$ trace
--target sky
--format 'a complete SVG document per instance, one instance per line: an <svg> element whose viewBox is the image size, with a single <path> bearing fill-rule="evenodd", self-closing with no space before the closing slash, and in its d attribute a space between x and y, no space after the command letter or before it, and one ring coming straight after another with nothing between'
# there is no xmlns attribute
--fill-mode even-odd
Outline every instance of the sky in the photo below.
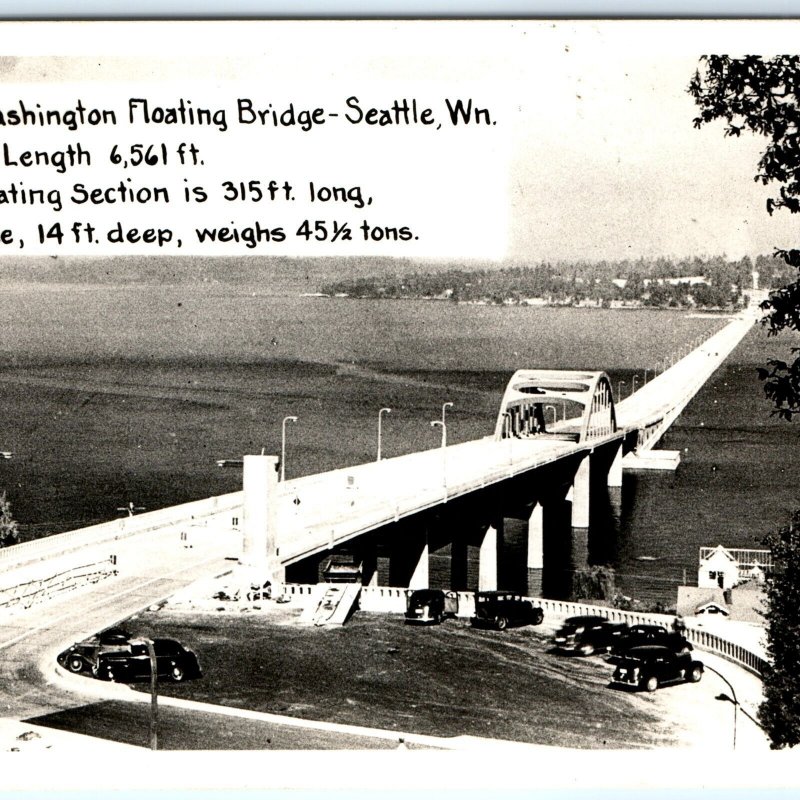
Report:
<svg viewBox="0 0 800 800"><path fill-rule="evenodd" d="M456 166L468 177L447 196L448 173L436 171L437 153L416 167L417 190L420 203L443 220L461 213L471 237L485 219L485 238L496 240L492 252L499 258L543 260L755 255L800 244L798 220L783 211L770 218L764 207L770 192L753 180L762 143L750 135L728 140L719 122L694 130L695 105L685 89L704 52L772 54L793 49L800 27L792 21L424 22L312 22L193 24L181 31L158 24L76 23L64 37L64 27L43 26L6 39L17 43L12 56L0 61L0 73L6 82L56 85L80 80L114 87L118 81L223 88L247 80L268 92L288 82L342 95L377 86L405 95L461 91L489 101L497 114L498 128L457 157ZM398 146L372 154L371 169L386 168L389 181L414 169L420 143L415 139L406 153ZM475 211L465 215L461 203ZM455 255L465 249L452 244Z"/></svg>

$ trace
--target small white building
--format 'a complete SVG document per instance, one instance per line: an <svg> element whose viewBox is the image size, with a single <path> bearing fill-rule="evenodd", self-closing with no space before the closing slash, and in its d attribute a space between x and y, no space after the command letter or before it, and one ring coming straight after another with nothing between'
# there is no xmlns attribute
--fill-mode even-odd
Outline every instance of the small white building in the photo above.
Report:
<svg viewBox="0 0 800 800"><path fill-rule="evenodd" d="M730 589L745 581L754 580L758 583L763 583L766 574L772 567L771 551L765 550L726 549L721 544L715 547L705 547L700 549L700 553L697 584L699 588L711 588Z"/></svg>

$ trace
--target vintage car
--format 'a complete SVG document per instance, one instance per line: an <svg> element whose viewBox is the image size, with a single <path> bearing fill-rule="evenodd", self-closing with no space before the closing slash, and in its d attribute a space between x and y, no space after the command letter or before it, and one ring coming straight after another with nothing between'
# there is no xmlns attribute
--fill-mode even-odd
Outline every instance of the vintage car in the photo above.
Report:
<svg viewBox="0 0 800 800"><path fill-rule="evenodd" d="M458 612L458 596L456 592L437 589L422 589L414 591L409 595L405 615L405 622L412 624L438 624L448 617L455 617Z"/></svg>
<svg viewBox="0 0 800 800"><path fill-rule="evenodd" d="M520 594L508 591L484 591L475 593L475 615L469 620L474 627L492 627L498 630L504 630L510 625L514 626L525 625L540 625L544 617L542 608L533 606L532 602L526 599Z"/></svg>
<svg viewBox="0 0 800 800"><path fill-rule="evenodd" d="M625 623L615 623L600 615L584 615L567 618L561 628L557 630L553 640L556 649L567 652L574 652L584 656L589 656L596 652L606 652L612 649L622 636L626 634L628 627Z"/></svg>
<svg viewBox="0 0 800 800"><path fill-rule="evenodd" d="M688 682L700 682L704 669L702 662L694 660L690 653L676 653L668 647L653 645L646 645L632 648L619 660L612 677L612 683L633 686L649 692L654 691L664 684L683 681Z"/></svg>
<svg viewBox="0 0 800 800"><path fill-rule="evenodd" d="M128 651L104 652L99 654L92 671L98 679L127 683L151 678L151 667L149 651L146 641L137 639L131 641ZM158 677L166 677L175 682L201 677L202 673L195 653L185 648L175 639L153 639Z"/></svg>
<svg viewBox="0 0 800 800"><path fill-rule="evenodd" d="M129 651L131 635L123 629L114 627L75 644L59 655L58 661L71 672L78 673L85 671L91 671L96 663L99 654L108 652Z"/></svg>
<svg viewBox="0 0 800 800"><path fill-rule="evenodd" d="M612 658L619 658L632 648L647 645L658 645L666 647L676 653L689 653L693 649L691 643L681 634L670 629L663 625L655 624L638 624L630 627L624 635L619 638L612 648Z"/></svg>

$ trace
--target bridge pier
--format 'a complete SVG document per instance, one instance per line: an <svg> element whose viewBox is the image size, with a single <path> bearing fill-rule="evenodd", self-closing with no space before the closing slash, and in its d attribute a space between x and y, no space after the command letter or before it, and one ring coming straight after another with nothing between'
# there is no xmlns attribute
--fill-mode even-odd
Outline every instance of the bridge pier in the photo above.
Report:
<svg viewBox="0 0 800 800"><path fill-rule="evenodd" d="M623 475L623 446L621 442L616 449L614 457L608 471L607 484L610 487L622 487Z"/></svg>
<svg viewBox="0 0 800 800"><path fill-rule="evenodd" d="M257 455L245 455L243 459L243 530L242 553L238 563L250 573L251 583L263 584L267 580L272 581L273 595L277 595L276 588L285 583L285 569L280 560L277 533L277 508L278 460L277 456Z"/></svg>
<svg viewBox="0 0 800 800"><path fill-rule="evenodd" d="M487 591L498 590L498 573L499 551L502 545L503 531L503 524L501 520L497 520L488 526L482 537L479 552L478 579L478 591Z"/></svg>
<svg viewBox="0 0 800 800"><path fill-rule="evenodd" d="M428 534L426 530L420 542L415 542L416 545L422 545L415 565L408 584L408 588L413 590L427 588L429 587L429 557L430 559Z"/></svg>
<svg viewBox="0 0 800 800"><path fill-rule="evenodd" d="M460 591L466 591L468 588L468 562L469 546L462 533L457 533L453 536L450 548L450 554L451 558L450 569L450 586L453 590Z"/></svg>
<svg viewBox="0 0 800 800"><path fill-rule="evenodd" d="M540 502L535 502L528 523L527 548L527 595L538 598L542 595L544 564L543 556L544 552L543 545L544 534L543 515L543 508Z"/></svg>
<svg viewBox="0 0 800 800"><path fill-rule="evenodd" d="M590 455L587 454L582 458L576 471L568 497L572 503L572 528L589 528L590 486Z"/></svg>

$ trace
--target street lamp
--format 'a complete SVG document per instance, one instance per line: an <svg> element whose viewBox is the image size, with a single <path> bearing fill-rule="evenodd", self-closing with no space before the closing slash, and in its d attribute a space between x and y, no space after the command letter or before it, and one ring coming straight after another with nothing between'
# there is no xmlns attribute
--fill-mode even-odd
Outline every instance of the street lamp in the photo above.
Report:
<svg viewBox="0 0 800 800"><path fill-rule="evenodd" d="M618 392L617 401L620 401L622 398L622 385L626 385L626 381L622 380L621 379L618 383Z"/></svg>
<svg viewBox="0 0 800 800"><path fill-rule="evenodd" d="M731 697L724 693L717 695L715 699L732 703L734 707L733 730L733 749L735 750L736 746L737 724L737 712L739 704L733 687L729 681L717 670L705 663L705 668L717 675L726 685L730 691Z"/></svg>
<svg viewBox="0 0 800 800"><path fill-rule="evenodd" d="M150 745L152 750L158 750L158 693L157 689L158 679L157 660L153 642L151 638L142 637L142 641L146 644L148 652L150 664L151 678L150 684L151 688L150 732Z"/></svg>
<svg viewBox="0 0 800 800"><path fill-rule="evenodd" d="M553 410L554 417L554 421L553 419L554 424L557 423L558 419L557 412L557 407L553 405L549 404L544 406L545 412L548 408Z"/></svg>
<svg viewBox="0 0 800 800"><path fill-rule="evenodd" d="M382 415L385 413L391 413L391 408L385 407L379 410L378 418L377 441L377 461L380 461L382 457Z"/></svg>
<svg viewBox="0 0 800 800"><path fill-rule="evenodd" d="M638 377L638 375L634 375L632 379L632 394L636 392L636 385Z"/></svg>
<svg viewBox="0 0 800 800"><path fill-rule="evenodd" d="M142 511L146 511L145 507L141 506L135 506L132 501L125 506L116 508L116 512L127 513L130 517L134 516L135 512Z"/></svg>
<svg viewBox="0 0 800 800"><path fill-rule="evenodd" d="M430 422L431 427L442 427L442 448L446 448L446 423L443 421L436 420Z"/></svg>
<svg viewBox="0 0 800 800"><path fill-rule="evenodd" d="M647 381L647 377L648 369L646 369L645 368L644 373L643 385L646 385Z"/></svg>
<svg viewBox="0 0 800 800"><path fill-rule="evenodd" d="M290 421L295 423L299 418L296 416L285 416L282 422L281 456L281 462L280 479L282 483L285 479L285 455L286 433L286 423Z"/></svg>
<svg viewBox="0 0 800 800"><path fill-rule="evenodd" d="M446 446L446 412L448 407L453 407L454 403L452 402L445 402L442 407L442 435L443 439L442 446Z"/></svg>

